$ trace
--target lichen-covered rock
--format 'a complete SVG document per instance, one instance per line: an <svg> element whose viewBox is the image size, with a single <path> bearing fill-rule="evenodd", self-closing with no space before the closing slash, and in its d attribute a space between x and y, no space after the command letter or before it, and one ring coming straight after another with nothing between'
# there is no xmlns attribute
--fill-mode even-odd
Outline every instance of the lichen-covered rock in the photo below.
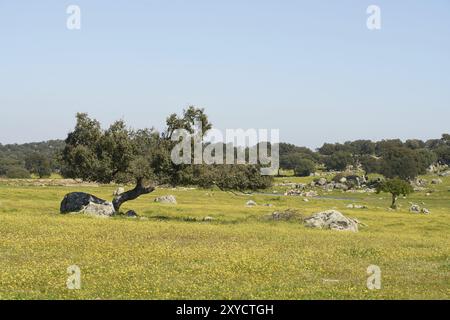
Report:
<svg viewBox="0 0 450 320"><path fill-rule="evenodd" d="M327 210L329 211L320 212L315 214L310 217L305 219L304 222L306 227L325 229L337 230L342 231L347 231L358 232L358 223L356 220L346 217L338 211L334 210Z"/></svg>
<svg viewBox="0 0 450 320"><path fill-rule="evenodd" d="M91 202L81 210L81 213L84 213L90 215L101 217L110 217L114 215L115 214L115 210L113 204L108 202L101 204Z"/></svg>

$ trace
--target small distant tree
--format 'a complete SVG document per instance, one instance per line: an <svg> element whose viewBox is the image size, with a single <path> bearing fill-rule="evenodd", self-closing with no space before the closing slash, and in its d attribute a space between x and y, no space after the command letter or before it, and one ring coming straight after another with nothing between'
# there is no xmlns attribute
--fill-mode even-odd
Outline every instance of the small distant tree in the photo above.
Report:
<svg viewBox="0 0 450 320"><path fill-rule="evenodd" d="M315 171L315 164L313 161L306 159L302 159L298 161L294 168L294 172L295 176L303 177L308 176Z"/></svg>
<svg viewBox="0 0 450 320"><path fill-rule="evenodd" d="M51 164L49 159L44 155L43 155L36 152L27 156L25 160L25 167L30 173L35 174L39 176L39 178L48 177L51 175Z"/></svg>
<svg viewBox="0 0 450 320"><path fill-rule="evenodd" d="M400 195L406 196L414 191L411 185L407 181L400 179L396 178L394 179L390 179L383 181L379 183L376 189L377 193L384 192L390 193L392 195L392 199L391 208L396 210L397 206L396 203Z"/></svg>

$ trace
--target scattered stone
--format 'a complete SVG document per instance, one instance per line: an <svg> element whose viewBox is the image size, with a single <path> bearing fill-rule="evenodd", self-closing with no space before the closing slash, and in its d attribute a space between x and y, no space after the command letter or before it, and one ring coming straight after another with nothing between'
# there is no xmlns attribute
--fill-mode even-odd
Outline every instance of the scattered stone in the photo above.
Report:
<svg viewBox="0 0 450 320"><path fill-rule="evenodd" d="M271 203L267 204L263 204L263 206L269 207L273 207L273 204L269 204Z"/></svg>
<svg viewBox="0 0 450 320"><path fill-rule="evenodd" d="M309 199L305 198L302 200L305 202L309 202Z"/></svg>
<svg viewBox="0 0 450 320"><path fill-rule="evenodd" d="M426 208L422 208L421 213L426 214L430 214L430 211Z"/></svg>
<svg viewBox="0 0 450 320"><path fill-rule="evenodd" d="M163 195L165 196L158 197L153 201L156 202L161 203L176 204L177 202L175 196L171 195Z"/></svg>
<svg viewBox="0 0 450 320"><path fill-rule="evenodd" d="M125 191L123 187L121 187L117 188L113 193L113 196L117 196L124 193Z"/></svg>
<svg viewBox="0 0 450 320"><path fill-rule="evenodd" d="M207 216L203 218L203 221L208 222L215 220L213 217Z"/></svg>
<svg viewBox="0 0 450 320"><path fill-rule="evenodd" d="M291 189L293 190L289 190L284 193L285 196L297 196L302 195L302 191L298 189Z"/></svg>
<svg viewBox="0 0 450 320"><path fill-rule="evenodd" d="M124 214L128 217L132 217L134 218L138 216L138 215L134 210L130 210L128 211Z"/></svg>
<svg viewBox="0 0 450 320"><path fill-rule="evenodd" d="M320 178L317 182L318 185L323 186L327 184L327 179L323 178Z"/></svg>
<svg viewBox="0 0 450 320"><path fill-rule="evenodd" d="M252 207L257 205L257 203L255 202L256 201L250 200L246 202L246 206L248 207Z"/></svg>
<svg viewBox="0 0 450 320"><path fill-rule="evenodd" d="M425 179L417 178L415 181L411 182L412 186L415 187L426 187L428 185L428 181Z"/></svg>
<svg viewBox="0 0 450 320"><path fill-rule="evenodd" d="M334 210L327 210L329 211L319 212L304 220L306 227L336 230L343 231L347 231L358 232L358 222L352 219L346 217L338 211Z"/></svg>
<svg viewBox="0 0 450 320"><path fill-rule="evenodd" d="M342 183L337 183L334 185L334 189L335 188L339 190L342 190L347 191L349 188L346 184Z"/></svg>
<svg viewBox="0 0 450 320"><path fill-rule="evenodd" d="M444 183L443 182L442 179L441 179L437 178L439 179L434 179L430 182L435 185L440 184Z"/></svg>
<svg viewBox="0 0 450 320"><path fill-rule="evenodd" d="M445 171L447 172L443 172L438 175L441 177L445 177L450 176L450 171Z"/></svg>
<svg viewBox="0 0 450 320"><path fill-rule="evenodd" d="M287 221L296 219L297 220L303 220L303 216L296 210L291 209L287 209L287 210L279 212L273 212L271 216L273 220L278 221Z"/></svg>
<svg viewBox="0 0 450 320"><path fill-rule="evenodd" d="M415 213L420 213L421 211L421 210L420 206L416 204L412 204L409 210L410 212Z"/></svg>
<svg viewBox="0 0 450 320"><path fill-rule="evenodd" d="M318 195L319 194L315 191L311 191L307 192L303 195L306 197L317 197Z"/></svg>
<svg viewBox="0 0 450 320"><path fill-rule="evenodd" d="M368 207L364 205L350 204L346 206L347 208L352 209L367 209Z"/></svg>

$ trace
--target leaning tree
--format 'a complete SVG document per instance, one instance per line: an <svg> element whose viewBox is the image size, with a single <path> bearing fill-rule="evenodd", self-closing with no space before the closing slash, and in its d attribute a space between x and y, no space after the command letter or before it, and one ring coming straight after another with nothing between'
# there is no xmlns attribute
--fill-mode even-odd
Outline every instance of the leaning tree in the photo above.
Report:
<svg viewBox="0 0 450 320"><path fill-rule="evenodd" d="M153 129L133 130L128 128L122 120L117 121L104 131L97 120L92 119L85 113L77 113L77 122L74 130L70 133L65 141L66 145L61 154L62 172L65 177L72 178L80 178L86 181L102 183L135 183L134 188L114 197L113 202L114 209L118 211L123 203L137 198L142 195L153 192L158 184L170 179L170 175L176 174L177 167L170 161L170 150L174 143L167 134L178 128L193 130L190 126L199 121L203 124L203 128L209 129L210 125L202 109L189 107L180 118L173 114L167 120L168 129L161 135Z"/></svg>
<svg viewBox="0 0 450 320"><path fill-rule="evenodd" d="M116 196L113 200L114 209L118 211L121 205L126 201L133 200L142 195L154 191L155 187L152 170L150 166L152 158L152 146L157 139L153 132L148 130L136 132L128 129L123 121L116 121L106 130L102 130L98 121L89 118L87 114L79 113L74 131L70 133L65 141L66 145L62 152L63 176L71 178L80 178L84 180L102 183L108 183L112 182L123 183L134 181L136 185L133 189ZM144 145L137 144L139 140L148 142Z"/></svg>

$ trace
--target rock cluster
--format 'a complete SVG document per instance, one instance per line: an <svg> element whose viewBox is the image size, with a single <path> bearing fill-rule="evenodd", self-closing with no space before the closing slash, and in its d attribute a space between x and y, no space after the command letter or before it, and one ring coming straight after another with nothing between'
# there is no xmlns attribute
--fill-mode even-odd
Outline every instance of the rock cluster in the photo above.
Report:
<svg viewBox="0 0 450 320"><path fill-rule="evenodd" d="M431 212L426 208L422 208L418 205L416 204L412 204L409 210L411 213L424 214L428 214Z"/></svg>
<svg viewBox="0 0 450 320"><path fill-rule="evenodd" d="M365 209L369 208L365 205L350 204L346 206L347 208L352 209Z"/></svg>
<svg viewBox="0 0 450 320"><path fill-rule="evenodd" d="M329 210L327 211L319 212L305 219L304 222L306 227L325 229L335 230L342 231L347 231L358 232L358 226L359 222L355 219L348 218L338 211L334 210Z"/></svg>

